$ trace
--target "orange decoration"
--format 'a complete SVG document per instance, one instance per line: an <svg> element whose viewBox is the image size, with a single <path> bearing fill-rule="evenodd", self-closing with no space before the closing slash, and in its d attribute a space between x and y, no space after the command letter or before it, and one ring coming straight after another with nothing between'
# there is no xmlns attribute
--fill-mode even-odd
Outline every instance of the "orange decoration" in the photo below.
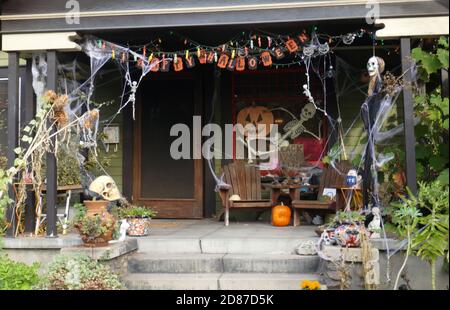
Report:
<svg viewBox="0 0 450 310"><path fill-rule="evenodd" d="M272 209L272 225L275 226L281 227L288 226L290 222L291 216L291 210L288 206L282 205L277 205L279 206L274 206Z"/></svg>
<svg viewBox="0 0 450 310"><path fill-rule="evenodd" d="M219 58L217 64L218 67L222 69L223 69L227 66L229 58L228 54L222 53Z"/></svg>
<svg viewBox="0 0 450 310"><path fill-rule="evenodd" d="M160 67L159 59L155 57L153 57L150 63L151 69L149 69L153 72L155 72L159 71Z"/></svg>
<svg viewBox="0 0 450 310"><path fill-rule="evenodd" d="M170 60L166 58L165 57L163 54L163 58L161 62L160 63L160 71L163 72L168 72L170 67Z"/></svg>
<svg viewBox="0 0 450 310"><path fill-rule="evenodd" d="M214 52L209 52L208 54L207 52L206 58L206 62L209 64L214 62Z"/></svg>
<svg viewBox="0 0 450 310"><path fill-rule="evenodd" d="M303 33L298 36L298 38L300 41L300 42L304 43L308 40L308 36L307 34L303 32Z"/></svg>
<svg viewBox="0 0 450 310"><path fill-rule="evenodd" d="M227 70L232 71L234 71L235 70L236 62L234 59L230 59L227 66Z"/></svg>
<svg viewBox="0 0 450 310"><path fill-rule="evenodd" d="M261 54L261 59L263 63L264 66L270 66L272 63L272 59L270 53L266 51Z"/></svg>
<svg viewBox="0 0 450 310"><path fill-rule="evenodd" d="M290 39L285 42L286 48L290 51L288 52L293 53L297 51L298 50L298 46L296 42L292 39Z"/></svg>
<svg viewBox="0 0 450 310"><path fill-rule="evenodd" d="M257 69L257 61L256 57L249 57L248 60L248 67L250 70L254 70Z"/></svg>
<svg viewBox="0 0 450 310"><path fill-rule="evenodd" d="M191 68L195 66L195 61L193 56L190 56L186 58L186 64L187 68Z"/></svg>
<svg viewBox="0 0 450 310"><path fill-rule="evenodd" d="M276 48L274 51L274 52L276 59L280 60L280 59L284 58L285 55L284 54L281 48Z"/></svg>
<svg viewBox="0 0 450 310"><path fill-rule="evenodd" d="M178 58L173 62L174 70L178 72L178 71L182 71L183 69L183 62L181 58L180 57L176 57Z"/></svg>
<svg viewBox="0 0 450 310"><path fill-rule="evenodd" d="M273 114L267 107L261 106L250 106L240 110L237 116L237 123L242 125L245 128L246 125L250 124L254 125L256 130L258 130L261 124L265 126L261 128L264 132L260 131L258 134L262 136L266 136L270 134L270 125L274 124L274 118ZM247 137L248 133L247 130L244 130L243 135Z"/></svg>
<svg viewBox="0 0 450 310"><path fill-rule="evenodd" d="M198 57L200 65L201 64L205 64L207 59L206 58L206 52L205 50L201 50Z"/></svg>
<svg viewBox="0 0 450 310"><path fill-rule="evenodd" d="M238 57L236 60L236 65L235 67L236 71L241 71L245 70L245 57Z"/></svg>

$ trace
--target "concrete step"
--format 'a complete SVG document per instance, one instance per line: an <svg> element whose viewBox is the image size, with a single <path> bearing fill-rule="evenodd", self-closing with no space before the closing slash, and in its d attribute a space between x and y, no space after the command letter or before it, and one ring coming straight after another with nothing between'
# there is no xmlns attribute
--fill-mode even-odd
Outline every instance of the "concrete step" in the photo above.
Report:
<svg viewBox="0 0 450 310"><path fill-rule="evenodd" d="M304 256L284 254L280 255L256 254L153 254L148 254L140 253L132 256L128 261L128 271L131 273L312 273L317 270L319 262L319 256Z"/></svg>
<svg viewBox="0 0 450 310"><path fill-rule="evenodd" d="M129 274L122 279L128 289L139 290L298 290L302 280L317 280L318 276L314 274L279 274L249 273L245 274L241 273L224 273L182 274L156 273L152 274L144 273Z"/></svg>
<svg viewBox="0 0 450 310"><path fill-rule="evenodd" d="M128 263L128 271L131 273L219 273L223 272L223 254L181 254L150 254L138 253L129 258Z"/></svg>
<svg viewBox="0 0 450 310"><path fill-rule="evenodd" d="M194 253L217 254L295 254L295 249L303 242L310 240L316 241L318 237L310 236L303 238L299 237L287 238L279 238L275 236L265 238L247 237L248 236L234 238L218 236L207 236L199 239L195 238L152 238L137 238L140 253Z"/></svg>
<svg viewBox="0 0 450 310"><path fill-rule="evenodd" d="M226 254L223 259L223 267L225 273L303 273L314 273L318 268L320 260L318 256L305 256L286 254L276 254L278 255L270 254Z"/></svg>

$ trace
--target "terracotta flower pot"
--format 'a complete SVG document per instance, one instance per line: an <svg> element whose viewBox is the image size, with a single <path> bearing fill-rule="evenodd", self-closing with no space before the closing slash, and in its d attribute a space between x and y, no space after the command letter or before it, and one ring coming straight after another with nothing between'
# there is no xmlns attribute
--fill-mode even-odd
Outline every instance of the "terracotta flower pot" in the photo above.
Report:
<svg viewBox="0 0 450 310"><path fill-rule="evenodd" d="M115 227L116 218L106 210L109 202L105 200L99 200L97 201L85 201L83 202L87 209L85 217L100 216L102 225L107 222L112 223L111 226L107 232L99 236L94 237L86 234L81 234L81 227L77 227L80 233L81 238L83 242L85 247L98 247L107 246L109 241L113 239L113 234Z"/></svg>
<svg viewBox="0 0 450 310"><path fill-rule="evenodd" d="M97 200L93 201L89 200L86 200L83 202L86 207L87 211L86 216L91 216L97 214L102 215L109 212L107 212L107 208L109 201L103 200Z"/></svg>
<svg viewBox="0 0 450 310"><path fill-rule="evenodd" d="M91 237L87 235L82 235L81 233L81 238L85 247L103 247L108 245L109 241L113 239L113 237L114 225L109 231L104 234L97 237Z"/></svg>
<svg viewBox="0 0 450 310"><path fill-rule="evenodd" d="M151 218L127 218L127 222L128 222L130 226L127 231L128 236L147 236L150 232L150 222Z"/></svg>

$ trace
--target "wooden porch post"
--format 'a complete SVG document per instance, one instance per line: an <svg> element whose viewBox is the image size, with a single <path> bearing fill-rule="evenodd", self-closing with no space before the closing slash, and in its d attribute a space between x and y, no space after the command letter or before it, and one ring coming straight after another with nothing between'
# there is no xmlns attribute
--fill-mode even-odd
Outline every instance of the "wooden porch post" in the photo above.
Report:
<svg viewBox="0 0 450 310"><path fill-rule="evenodd" d="M57 229L56 225L57 221L57 165L55 153L49 152L46 155L46 176L47 180L46 187L46 199L47 215L46 219L47 223L46 232L47 237L57 237ZM56 51L47 51L47 89L57 91L57 56ZM56 131L55 125L51 130L52 133ZM55 144L55 137L52 139L52 143ZM50 125L52 123L49 119Z"/></svg>
<svg viewBox="0 0 450 310"><path fill-rule="evenodd" d="M411 88L405 87L403 91L404 109L404 125L405 145L406 175L407 185L414 195L417 193L416 166L415 145L414 122L413 97ZM412 78L412 74L410 69L411 63L411 41L409 37L399 39L401 43L402 72L406 72L404 78L406 83L410 82Z"/></svg>
<svg viewBox="0 0 450 310"><path fill-rule="evenodd" d="M24 84L25 92L22 108L21 121L20 128L24 128L35 116L35 106L36 108L34 92L32 84L32 58L28 58L26 61L26 67L24 80ZM34 192L27 187L27 196L25 204L25 214L24 229L26 233L34 233L35 227L35 196Z"/></svg>
<svg viewBox="0 0 450 310"><path fill-rule="evenodd" d="M18 145L18 135L19 95L20 97L19 88L19 52L8 52L8 101L7 124L7 139L8 143L7 154L7 159L8 167L12 167L16 158L14 150ZM6 213L7 221L11 223L6 232L6 236L10 237L14 237L17 224L17 220L15 216L15 203L12 203L7 209ZM14 190L12 185L10 184L8 192L11 199L15 200Z"/></svg>

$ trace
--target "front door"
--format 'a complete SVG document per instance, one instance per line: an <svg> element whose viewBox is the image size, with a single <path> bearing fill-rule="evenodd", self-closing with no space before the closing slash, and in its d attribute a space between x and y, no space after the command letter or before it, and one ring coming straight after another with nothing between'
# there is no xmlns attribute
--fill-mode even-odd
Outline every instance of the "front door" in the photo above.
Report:
<svg viewBox="0 0 450 310"><path fill-rule="evenodd" d="M203 186L202 159L184 159L175 160L171 157L170 150L171 143L178 137L170 137L170 130L173 125L179 123L185 124L191 128L191 138L193 115L201 115L201 80L193 74L185 73L178 73L173 75L149 75L140 87L140 99L137 105L135 128L133 202L142 205L151 206L158 212L157 217L162 218L201 218L203 214Z"/></svg>

